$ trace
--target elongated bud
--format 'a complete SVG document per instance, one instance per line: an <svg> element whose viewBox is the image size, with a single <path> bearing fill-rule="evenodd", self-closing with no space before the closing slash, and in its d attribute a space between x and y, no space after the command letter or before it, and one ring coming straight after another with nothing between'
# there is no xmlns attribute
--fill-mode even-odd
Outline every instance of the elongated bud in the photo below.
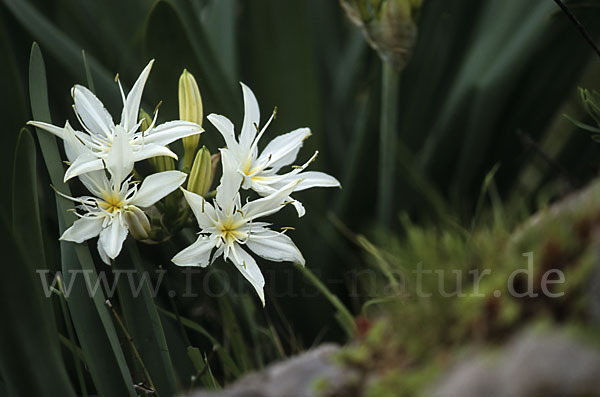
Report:
<svg viewBox="0 0 600 397"><path fill-rule="evenodd" d="M197 153L189 175L187 189L190 191L203 196L207 193L210 188L213 174L212 167L211 155L208 149L204 145Z"/></svg>
<svg viewBox="0 0 600 397"><path fill-rule="evenodd" d="M179 109L179 116L181 120L193 122L202 126L203 112L203 107L200 92L196 81L193 75L185 69L180 77L178 87ZM182 138L184 149L184 170L189 170L195 152L199 142L199 134Z"/></svg>
<svg viewBox="0 0 600 397"><path fill-rule="evenodd" d="M361 27L367 41L378 53L381 59L397 70L402 70L410 60L417 35L417 28L416 23L423 0L339 0L342 6L351 20L357 25Z"/></svg>
<svg viewBox="0 0 600 397"><path fill-rule="evenodd" d="M152 124L153 119L152 118L146 111L141 108L140 109L140 119L142 122L140 128L143 132L147 130Z"/></svg>
<svg viewBox="0 0 600 397"><path fill-rule="evenodd" d="M137 240L143 240L148 238L148 234L151 230L151 226L149 221L147 217L142 210L132 205L124 214L128 227L128 229L132 236Z"/></svg>

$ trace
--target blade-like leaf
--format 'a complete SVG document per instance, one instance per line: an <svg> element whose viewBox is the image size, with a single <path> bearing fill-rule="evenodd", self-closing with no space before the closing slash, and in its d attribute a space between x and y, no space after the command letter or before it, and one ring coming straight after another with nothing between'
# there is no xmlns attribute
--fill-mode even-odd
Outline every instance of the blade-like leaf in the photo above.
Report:
<svg viewBox="0 0 600 397"><path fill-rule="evenodd" d="M35 144L29 131L23 129L18 138L14 165L13 204L13 232L11 236L3 219L0 223L0 237L4 243L3 260L11 266L10 276L0 278L0 297L3 303L0 307L0 316L7 320L0 339L0 372L9 395L62 396L75 396L60 353L59 336L55 321L51 300L45 296L40 276L45 278L47 269L42 240L37 185Z"/></svg>
<svg viewBox="0 0 600 397"><path fill-rule="evenodd" d="M116 271L122 271L118 284L118 293L126 326L150 376L157 390L159 395L169 396L177 394L177 384L163 328L152 296L151 285L152 281L148 272L144 270L136 243L133 239L128 239L125 244L127 250L115 260L114 267Z"/></svg>
<svg viewBox="0 0 600 397"><path fill-rule="evenodd" d="M70 295L66 298L76 331L97 389L101 395L135 395L133 384L110 314L105 304L105 298L101 288L96 288L93 294L89 289L98 284L98 277L88 245L61 242L62 268L65 285L71 285ZM31 51L29 77L32 112L35 120L51 123L47 92L47 86L45 68L41 50L35 42ZM53 135L38 129L37 134L42 152L52 183L57 190L70 195L70 188L63 182L64 172L56 140ZM75 216L68 211L73 209L73 204L61 197L57 197L59 212L58 216L61 233L73 223Z"/></svg>

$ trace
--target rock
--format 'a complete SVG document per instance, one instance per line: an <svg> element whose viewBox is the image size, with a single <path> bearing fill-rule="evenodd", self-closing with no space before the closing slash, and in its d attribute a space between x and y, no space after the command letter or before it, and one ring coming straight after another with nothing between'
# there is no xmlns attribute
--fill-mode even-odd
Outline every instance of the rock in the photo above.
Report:
<svg viewBox="0 0 600 397"><path fill-rule="evenodd" d="M600 352L572 339L561 333L548 333L528 332L515 337L498 356L482 355L466 359L445 375L434 389L432 396L439 397L485 396L490 397L573 396L600 396Z"/></svg>
<svg viewBox="0 0 600 397"><path fill-rule="evenodd" d="M283 397L287 396L302 397L316 397L324 395L317 389L317 383L326 387L327 393L335 393L344 388L348 381L352 377L352 373L339 367L333 362L332 357L339 349L338 345L326 344L289 359L275 363L260 371L247 375L233 384L220 391L197 391L189 397Z"/></svg>

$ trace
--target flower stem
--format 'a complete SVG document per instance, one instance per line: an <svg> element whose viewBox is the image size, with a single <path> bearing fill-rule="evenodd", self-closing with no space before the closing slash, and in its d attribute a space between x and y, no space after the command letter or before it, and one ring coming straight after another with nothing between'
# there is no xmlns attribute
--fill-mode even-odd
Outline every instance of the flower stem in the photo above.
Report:
<svg viewBox="0 0 600 397"><path fill-rule="evenodd" d="M400 72L396 71L393 67L384 62L382 66L382 93L381 102L380 125L379 166L378 192L377 199L377 213L380 224L385 227L389 227L391 223L393 207L394 187L395 183L394 168L394 159L395 155L398 114L398 89L400 78Z"/></svg>
<svg viewBox="0 0 600 397"><path fill-rule="evenodd" d="M109 300L106 300L105 304L109 307L118 325L121 329L125 337L129 343L133 353L137 360L139 364L150 387L154 390L155 394L157 390L152 381L148 371L144 364L140 354L138 350L133 342L133 339L127 330L125 326L120 317Z"/></svg>
<svg viewBox="0 0 600 397"><path fill-rule="evenodd" d="M354 337L356 325L355 324L354 318L346 307L339 299L339 298L330 291L307 267L297 264L296 266L303 274L329 301L338 311L338 315L336 317L338 321L349 337Z"/></svg>

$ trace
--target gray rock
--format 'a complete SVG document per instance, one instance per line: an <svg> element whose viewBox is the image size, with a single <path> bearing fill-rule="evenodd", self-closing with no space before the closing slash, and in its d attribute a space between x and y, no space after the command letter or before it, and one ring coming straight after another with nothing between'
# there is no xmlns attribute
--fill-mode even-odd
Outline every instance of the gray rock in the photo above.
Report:
<svg viewBox="0 0 600 397"><path fill-rule="evenodd" d="M353 374L342 369L332 362L332 355L339 351L339 347L332 344L325 344L294 357L271 365L261 371L250 374L221 391L198 391L190 397L316 397L320 396L314 383L323 381L327 386L327 393L334 392L342 389Z"/></svg>
<svg viewBox="0 0 600 397"><path fill-rule="evenodd" d="M515 337L497 356L481 355L465 359L446 374L433 390L433 397L465 397L474 396L497 397L574 396L600 396L600 351L575 341L560 333L546 333L528 332Z"/></svg>

